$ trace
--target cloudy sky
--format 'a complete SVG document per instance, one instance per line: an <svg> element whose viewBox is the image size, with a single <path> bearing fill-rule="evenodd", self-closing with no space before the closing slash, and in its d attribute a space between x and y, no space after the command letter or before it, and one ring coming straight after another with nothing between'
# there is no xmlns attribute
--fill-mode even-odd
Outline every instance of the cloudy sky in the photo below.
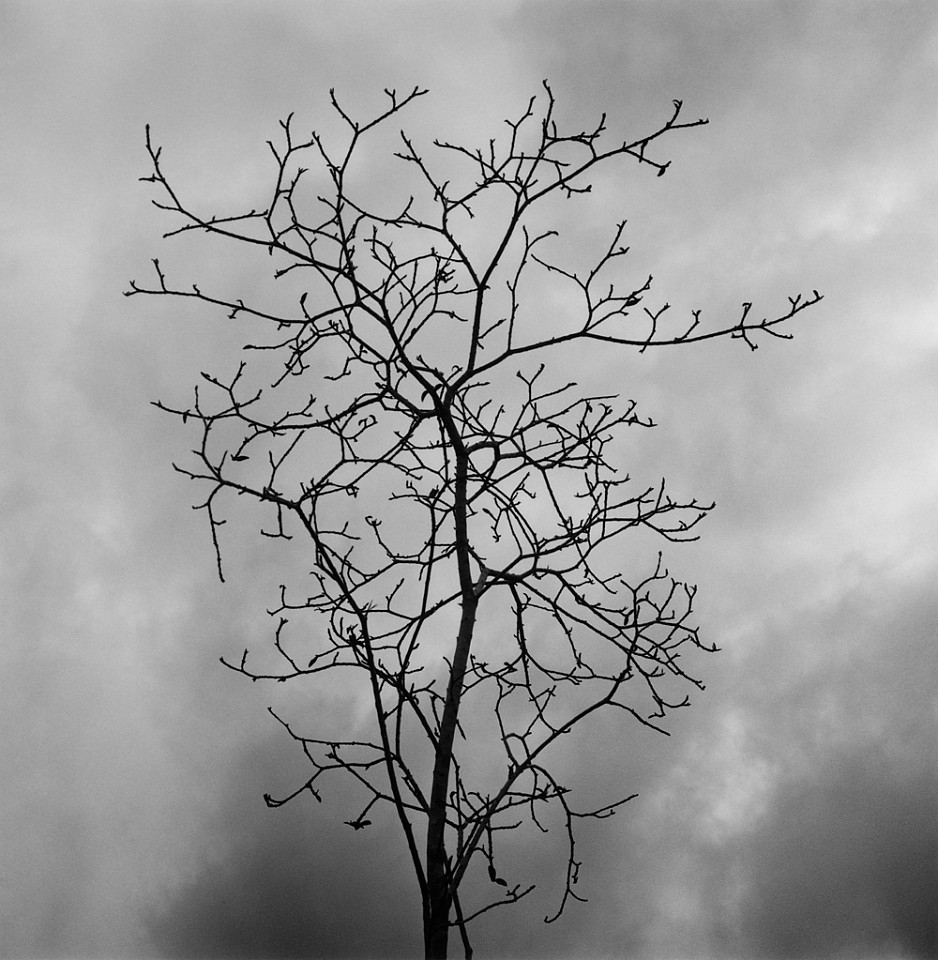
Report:
<svg viewBox="0 0 938 960"><path fill-rule="evenodd" d="M605 111L614 135L666 118L676 97L711 125L673 138L669 176L658 179L624 163L609 173L569 226L578 251L607 242L610 223L627 216L636 272L653 272L661 301L733 320L744 299L767 312L816 287L826 299L753 355L737 341L594 362L585 374L636 399L661 426L636 443L630 469L717 504L697 544L667 551L672 571L699 584L698 621L723 652L698 664L709 688L672 722L672 738L603 729L565 779L586 789L638 790L640 798L584 836L583 903L549 927L541 919L556 906L558 850L551 838L523 854L539 888L523 905L489 914L475 931L477 957L935 957L938 590L938 10L932 2L694 2L438 3L4 2L0 2L0 323L0 781L0 956L15 957L409 956L419 952L419 900L393 829L349 832L343 797L268 811L261 795L291 788L306 768L264 709L272 693L223 670L217 659L268 640L267 606L283 573L245 527L228 537L229 583L218 584L204 518L189 508L196 493L170 469L192 438L148 401L184 401L199 371L230 361L236 346L206 313L120 294L158 255L192 279L227 275L216 250L161 241L166 224L148 205L144 125L149 122L175 180L214 209L270 183L265 142L291 110L304 128L329 127L328 89L333 86L352 112L370 113L387 87L431 89L403 122L416 138L487 139L550 78L562 117L586 126ZM341 717L346 704L320 699L309 708Z"/></svg>

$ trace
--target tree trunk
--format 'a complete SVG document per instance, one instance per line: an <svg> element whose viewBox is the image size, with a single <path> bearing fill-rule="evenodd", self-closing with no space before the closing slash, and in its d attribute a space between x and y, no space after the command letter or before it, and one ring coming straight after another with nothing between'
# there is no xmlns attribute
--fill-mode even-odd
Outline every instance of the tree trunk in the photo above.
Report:
<svg viewBox="0 0 938 960"><path fill-rule="evenodd" d="M448 906L440 904L436 910L431 903L430 913L428 917L424 932L425 946L425 960L447 960L448 952L448 914L449 910Z"/></svg>
<svg viewBox="0 0 938 960"><path fill-rule="evenodd" d="M445 844L446 808L453 748L464 679L475 622L478 600L470 584L469 590L464 592L460 625L440 728L440 734L435 757L430 800L427 837L427 910L425 916L425 955L428 960L444 960L447 956L448 927L454 892L450 886L449 867Z"/></svg>

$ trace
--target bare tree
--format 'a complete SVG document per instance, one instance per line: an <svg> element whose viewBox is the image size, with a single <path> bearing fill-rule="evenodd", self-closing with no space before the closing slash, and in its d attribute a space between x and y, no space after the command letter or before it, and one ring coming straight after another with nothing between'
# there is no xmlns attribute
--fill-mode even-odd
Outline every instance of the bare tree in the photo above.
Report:
<svg viewBox="0 0 938 960"><path fill-rule="evenodd" d="M609 711L663 733L667 713L690 702L683 687L703 685L685 670L682 652L705 647L690 619L696 588L669 576L660 552L638 576L622 572L620 538L643 528L670 542L694 540L698 523L714 505L673 498L663 482L646 488L616 470L613 444L628 427L652 427L631 402L581 389L567 375L571 348L644 351L721 337L738 338L754 350L761 335L790 338L780 325L820 300L820 294L794 296L777 316L757 319L750 302L729 322L706 326L698 309L672 327L666 305L647 306L652 277L622 289L609 277L627 254L622 221L586 271L556 262L557 232L534 220L550 198L587 194L595 169L625 159L661 177L670 164L656 157L662 139L708 121L682 121L680 100L660 127L633 140L607 144L605 116L588 132L560 132L550 86L503 133L479 149L434 140L435 163L402 131L397 156L418 186L398 203L362 199L352 166L367 138L427 91L385 92L389 102L373 120L359 123L330 95L347 135L338 149L314 133L298 137L291 115L273 152L275 183L262 206L229 216L200 213L171 185L147 127L156 206L182 219L165 237L196 231L258 249L287 288L288 310L272 309L233 295L171 285L157 259L153 286L131 282L127 295L191 298L263 326L264 338L243 347L252 356L226 377L205 374L188 407L155 403L198 431L193 458L175 469L206 486L206 512L221 579L224 497L251 497L271 513L263 536L306 539L311 574L298 593L280 586L274 637L279 669L255 669L246 652L224 665L254 680L282 681L351 671L366 686L372 709L370 735L315 736L302 723L270 710L307 756L312 773L285 798L264 797L275 808L307 792L318 799L336 772L355 778L365 798L347 824L356 831L371 826L374 808L389 803L402 829L421 896L426 957L446 957L449 927L457 927L466 957L472 956L467 925L491 907L517 902L534 888L503 879L504 832L554 816L566 835L566 868L552 922L577 895L576 823L612 816L631 796L581 810L551 764L552 749L563 736ZM535 287L562 284L580 307L550 314ZM310 155L318 174L300 165Z"/></svg>

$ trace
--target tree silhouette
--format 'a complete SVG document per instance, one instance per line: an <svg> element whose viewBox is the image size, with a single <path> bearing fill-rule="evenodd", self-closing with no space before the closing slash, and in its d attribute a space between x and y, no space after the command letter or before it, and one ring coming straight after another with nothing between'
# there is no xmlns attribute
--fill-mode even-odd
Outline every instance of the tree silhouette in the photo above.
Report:
<svg viewBox="0 0 938 960"><path fill-rule="evenodd" d="M688 703L686 686L703 687L683 666L685 649L705 648L691 619L695 588L670 576L660 552L638 576L621 570L622 538L643 528L671 543L696 539L696 527L713 505L674 498L663 483L645 488L617 470L614 446L626 429L654 426L630 401L582 390L569 376L570 357L587 357L589 349L645 351L723 337L740 339L754 350L761 335L789 338L780 325L820 300L819 293L792 297L776 317L757 319L749 301L730 322L706 326L698 309L672 327L665 305L647 306L653 278L621 287L610 278L628 253L621 221L588 271L558 263L548 200L587 194L596 168L623 159L661 177L671 162L656 158L660 140L708 121L682 121L680 100L657 130L607 146L606 115L590 131L562 132L555 119L555 97L545 81L543 93L481 149L434 140L433 160L403 132L395 156L417 183L412 195L367 202L355 180L363 144L426 90L388 91L386 107L368 122L355 121L329 93L347 134L338 148L284 120L280 145L269 144L277 171L266 203L243 214L201 214L169 183L148 125L146 139L159 208L182 219L166 238L194 231L258 249L285 287L286 309L171 284L157 259L153 286L132 282L126 294L189 298L257 323L263 333L228 377L207 374L187 407L155 403L198 431L192 459L175 468L208 490L197 508L206 512L221 579L224 498L248 496L269 511L264 537L305 538L310 574L300 592L280 586L273 640L280 668L255 668L247 653L223 664L253 680L283 681L353 672L370 693L372 731L362 738L313 735L307 724L270 711L307 756L312 772L289 796L264 798L274 808L308 792L317 799L336 773L353 776L364 792L363 804L346 823L355 831L372 827L373 810L390 803L403 832L420 892L426 957L446 957L449 927L457 927L466 957L472 956L467 925L483 912L525 898L534 885L506 879L503 836L523 823L545 829L549 810L566 834L567 860L552 923L578 894L577 823L612 816L631 796L582 810L551 764L552 748L569 733L609 711L663 733L667 713ZM550 310L538 293L549 283L575 297L577 307Z"/></svg>

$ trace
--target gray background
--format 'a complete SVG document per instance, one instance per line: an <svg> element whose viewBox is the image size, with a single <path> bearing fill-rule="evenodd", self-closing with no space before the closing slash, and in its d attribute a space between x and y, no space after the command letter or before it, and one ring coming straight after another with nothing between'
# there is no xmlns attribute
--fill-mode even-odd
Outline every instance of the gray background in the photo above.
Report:
<svg viewBox="0 0 938 960"><path fill-rule="evenodd" d="M766 314L785 306L785 295L818 288L827 299L791 324L794 342L768 341L752 356L739 342L589 361L583 376L633 398L662 426L637 440L628 470L718 504L698 544L666 551L673 573L699 583L699 622L723 652L698 663L709 689L675 719L669 741L632 728L597 728L592 747L568 758L567 782L588 792L641 791L617 817L584 834L583 904L548 928L540 920L557 905L558 836L522 853L538 891L520 907L489 914L476 931L477 956L583 957L934 956L936 667L938 323L938 16L932 3L0 3L0 241L0 399L0 517L0 951L5 956L409 955L419 951L418 899L389 815L376 816L380 829L351 833L342 795L269 812L260 796L293 787L306 768L264 708L274 694L225 671L216 658L266 644L279 562L246 525L226 527L229 584L217 583L204 517L189 510L199 492L169 469L193 438L147 401L185 402L200 369L228 370L238 341L208 312L120 295L158 254L181 283L210 278L221 290L250 289L256 277L229 263L216 245L166 245L157 238L171 225L150 208L142 127L150 122L171 177L206 209L227 210L270 186L266 141L290 110L302 129L337 130L327 108L329 86L360 116L380 106L383 86L431 88L401 121L419 143L438 135L472 143L492 135L549 78L569 124L588 127L605 110L614 136L649 127L669 114L672 97L711 125L673 138L666 178L620 163L564 222L575 255L606 244L612 221L628 216L633 276L655 273L657 302L734 320L744 299ZM355 716L357 704L309 691L309 716Z"/></svg>

